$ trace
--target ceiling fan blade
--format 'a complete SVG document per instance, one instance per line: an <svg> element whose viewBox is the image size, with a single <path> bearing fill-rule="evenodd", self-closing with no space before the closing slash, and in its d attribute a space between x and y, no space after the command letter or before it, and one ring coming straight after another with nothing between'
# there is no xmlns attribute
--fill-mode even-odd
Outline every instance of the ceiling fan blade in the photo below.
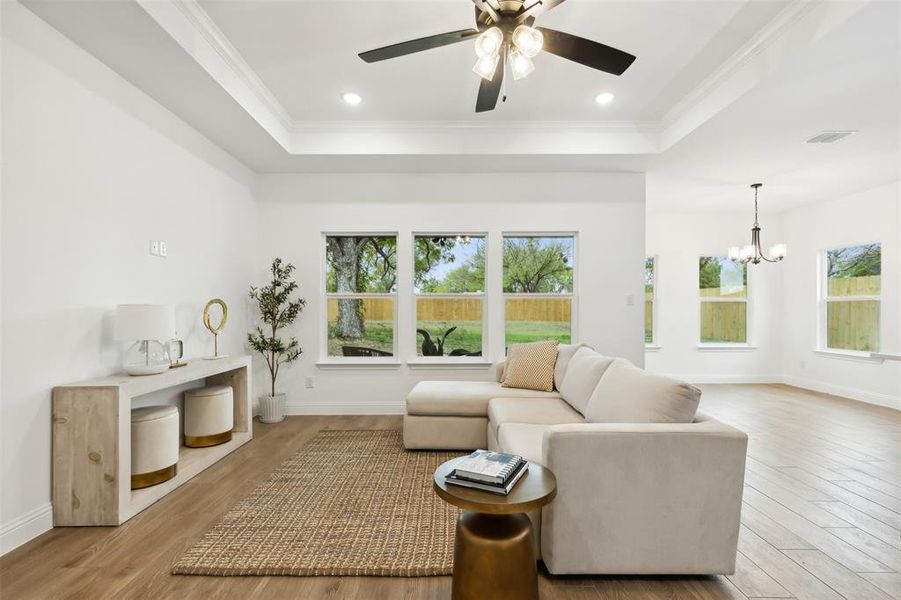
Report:
<svg viewBox="0 0 901 600"><path fill-rule="evenodd" d="M381 61L427 50L464 41L481 33L476 29L466 29L457 31L449 32L412 40L360 53L359 57L368 63Z"/></svg>
<svg viewBox="0 0 901 600"><path fill-rule="evenodd" d="M476 113L494 110L496 106L502 85L505 69L505 61L504 54L502 53L495 68L495 71L491 80L480 78L480 83L476 105Z"/></svg>
<svg viewBox="0 0 901 600"><path fill-rule="evenodd" d="M516 17L517 22L523 22L528 17L534 18L554 8L566 0L535 0L520 13Z"/></svg>
<svg viewBox="0 0 901 600"><path fill-rule="evenodd" d="M621 75L636 60L635 56L612 47L570 34L542 27L538 27L544 37L543 50L592 68L616 75Z"/></svg>

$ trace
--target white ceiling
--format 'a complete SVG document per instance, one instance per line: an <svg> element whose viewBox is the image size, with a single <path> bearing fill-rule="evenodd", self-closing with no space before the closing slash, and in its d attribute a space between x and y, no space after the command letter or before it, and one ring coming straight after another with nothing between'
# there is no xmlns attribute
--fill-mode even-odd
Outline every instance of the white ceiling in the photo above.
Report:
<svg viewBox="0 0 901 600"><path fill-rule="evenodd" d="M508 101L490 113L473 113L479 77L470 71L475 59L473 40L369 65L357 57L358 52L442 32L470 28L475 24L473 6L470 0L360 1L285 1L201 0L201 6L296 122L356 121L477 121L658 121L685 93L747 41L787 5L787 1L720 0L696 2L571 0L540 17L536 23L615 46L639 57L626 74L618 78L542 52L535 60L536 72L521 81L507 80ZM345 90L361 94L365 101L357 107L348 107L339 100ZM601 108L593 100L602 91L614 92L617 101Z"/></svg>
<svg viewBox="0 0 901 600"><path fill-rule="evenodd" d="M783 210L801 204L832 198L901 179L901 2L874 2L852 17L847 24L792 58L779 71L667 151L651 159L648 168L648 200L653 208L674 207L687 210L750 210L752 196L747 185L760 180L767 184L761 194L764 211ZM855 130L857 134L833 144L808 144L804 141L824 130Z"/></svg>
<svg viewBox="0 0 901 600"><path fill-rule="evenodd" d="M27 7L258 172L549 171L647 171L649 206L679 210L748 210L748 183L765 181L764 207L781 209L898 180L901 98L901 3L894 0L753 0L649 1L570 0L542 17L538 23L608 43L639 56L634 65L619 79L549 55L538 57L534 74L508 87L509 101L491 113L473 113L478 78L470 70L474 57L471 41L381 63L365 64L356 53L412 38L470 26L473 12L470 0L118 0L21 0ZM861 133L833 145L807 146L803 141L823 129L857 129ZM365 102L354 109L339 100L343 91L360 92ZM600 108L592 100L602 90L616 93L614 104Z"/></svg>

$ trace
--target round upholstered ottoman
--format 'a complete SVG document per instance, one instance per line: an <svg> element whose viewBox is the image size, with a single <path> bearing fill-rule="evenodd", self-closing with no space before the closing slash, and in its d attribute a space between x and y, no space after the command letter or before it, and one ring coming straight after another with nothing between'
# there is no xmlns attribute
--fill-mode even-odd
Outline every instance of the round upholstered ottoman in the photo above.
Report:
<svg viewBox="0 0 901 600"><path fill-rule="evenodd" d="M178 409L174 406L149 406L131 410L131 489L143 488L158 484L170 479L176 475L180 444L179 433L179 418Z"/></svg>
<svg viewBox="0 0 901 600"><path fill-rule="evenodd" d="M185 445L191 447L206 447L224 443L232 440L232 430L234 426L233 409L233 388L227 385L217 385L185 391L184 414L184 427Z"/></svg>

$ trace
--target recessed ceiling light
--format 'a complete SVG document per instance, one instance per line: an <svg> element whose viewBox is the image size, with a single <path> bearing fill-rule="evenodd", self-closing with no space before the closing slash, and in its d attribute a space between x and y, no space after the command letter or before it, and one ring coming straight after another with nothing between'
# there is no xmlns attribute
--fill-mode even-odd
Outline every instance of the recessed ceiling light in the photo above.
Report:
<svg viewBox="0 0 901 600"><path fill-rule="evenodd" d="M595 102L600 105L606 105L611 103L614 99L614 94L607 92L596 95Z"/></svg>
<svg viewBox="0 0 901 600"><path fill-rule="evenodd" d="M343 94L342 97L345 103L349 105L354 106L360 104L362 100L361 96L355 93L349 92Z"/></svg>

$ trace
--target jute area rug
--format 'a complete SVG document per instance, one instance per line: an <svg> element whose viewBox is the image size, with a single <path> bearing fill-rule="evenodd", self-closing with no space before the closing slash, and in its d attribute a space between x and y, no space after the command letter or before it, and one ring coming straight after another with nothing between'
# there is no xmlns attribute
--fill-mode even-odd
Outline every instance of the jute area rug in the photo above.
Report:
<svg viewBox="0 0 901 600"><path fill-rule="evenodd" d="M297 455L283 463L273 476L230 511L173 565L172 574L228 576L257 575L337 576L424 576L447 575L452 573L454 530L458 510L441 500L432 490L432 474L439 464L461 453L404 451L399 430L338 431L325 430L317 434Z"/></svg>

